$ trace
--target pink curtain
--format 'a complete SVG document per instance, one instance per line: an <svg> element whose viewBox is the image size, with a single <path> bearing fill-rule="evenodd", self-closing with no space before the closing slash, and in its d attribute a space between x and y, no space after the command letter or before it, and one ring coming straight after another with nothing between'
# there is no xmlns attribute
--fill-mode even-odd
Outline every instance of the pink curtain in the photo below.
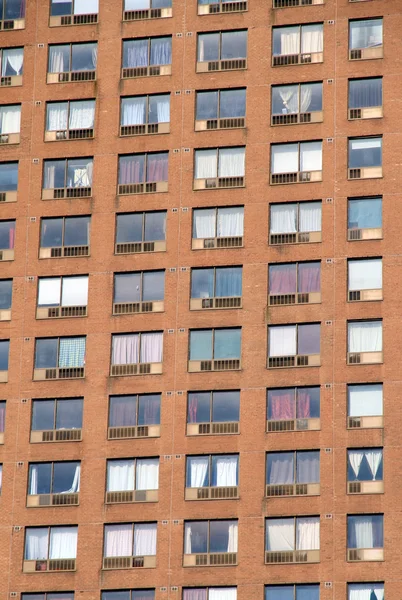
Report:
<svg viewBox="0 0 402 600"><path fill-rule="evenodd" d="M147 182L153 182L168 181L168 153L159 153L157 154L149 154L147 157Z"/></svg>
<svg viewBox="0 0 402 600"><path fill-rule="evenodd" d="M123 184L144 183L144 171L145 155L133 155L126 157L121 157L119 167L119 183Z"/></svg>
<svg viewBox="0 0 402 600"><path fill-rule="evenodd" d="M274 420L291 420L295 418L295 399L293 390L281 390L273 390L269 392L269 419Z"/></svg>
<svg viewBox="0 0 402 600"><path fill-rule="evenodd" d="M271 265L269 268L269 294L294 294L296 291L296 264L281 264L279 265Z"/></svg>
<svg viewBox="0 0 402 600"><path fill-rule="evenodd" d="M136 401L133 399L129 400L126 398L114 398L111 408L110 415L110 420L109 427L128 426L135 426L137 421L136 416Z"/></svg>
<svg viewBox="0 0 402 600"><path fill-rule="evenodd" d="M15 237L15 225L13 225L10 227L9 234L9 249L14 249Z"/></svg>
<svg viewBox="0 0 402 600"><path fill-rule="evenodd" d="M1 433L5 431L5 418L6 404L7 403L4 402L0 403L0 431Z"/></svg>
<svg viewBox="0 0 402 600"><path fill-rule="evenodd" d="M298 267L299 268L298 275L298 293L307 293L320 292L320 262L312 262L310 263L300 263Z"/></svg>
<svg viewBox="0 0 402 600"><path fill-rule="evenodd" d="M112 365L134 364L139 362L139 334L131 334L129 335L117 335L113 336L112 347Z"/></svg>
<svg viewBox="0 0 402 600"><path fill-rule="evenodd" d="M310 395L308 391L302 390L298 390L297 395L297 400L296 404L297 410L297 418L309 418L311 414L310 407Z"/></svg>
<svg viewBox="0 0 402 600"><path fill-rule="evenodd" d="M207 592L206 588L196 588L192 589L187 589L183 590L183 600L206 600L207 598Z"/></svg>

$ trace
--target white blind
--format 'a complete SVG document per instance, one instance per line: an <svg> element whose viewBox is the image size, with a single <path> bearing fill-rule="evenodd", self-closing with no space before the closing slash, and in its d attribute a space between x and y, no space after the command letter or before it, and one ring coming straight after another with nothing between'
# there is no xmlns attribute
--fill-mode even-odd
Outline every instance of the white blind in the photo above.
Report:
<svg viewBox="0 0 402 600"><path fill-rule="evenodd" d="M350 386L348 390L349 398L349 416L353 417L364 416L383 416L383 388L382 384L375 384L373 385L362 385Z"/></svg>
<svg viewBox="0 0 402 600"><path fill-rule="evenodd" d="M349 323L348 328L348 351L352 353L371 352L378 352L382 351L382 321L368 321L364 322L357 322Z"/></svg>
<svg viewBox="0 0 402 600"><path fill-rule="evenodd" d="M310 142L300 144L300 171L322 171L322 142Z"/></svg>
<svg viewBox="0 0 402 600"><path fill-rule="evenodd" d="M245 148L240 148L227 148L219 150L219 177L237 177L244 176L245 160Z"/></svg>
<svg viewBox="0 0 402 600"><path fill-rule="evenodd" d="M298 144L285 144L283 145L273 146L271 153L271 173L275 174L278 173L298 172Z"/></svg>
<svg viewBox="0 0 402 600"><path fill-rule="evenodd" d="M365 260L353 260L348 262L349 270L349 291L360 290L367 290L382 289L382 259L367 259Z"/></svg>
<svg viewBox="0 0 402 600"><path fill-rule="evenodd" d="M59 278L39 279L38 302L38 306L60 305L61 287L61 278L57 277Z"/></svg>
<svg viewBox="0 0 402 600"><path fill-rule="evenodd" d="M80 277L72 277L64 278L62 284L62 306L86 306L88 301L88 276L82 276Z"/></svg>
<svg viewBox="0 0 402 600"><path fill-rule="evenodd" d="M83 14L98 14L98 0L74 0L74 15Z"/></svg>
<svg viewBox="0 0 402 600"><path fill-rule="evenodd" d="M269 327L269 357L278 356L292 356L296 355L296 326L292 325L293 326L287 326Z"/></svg>
<svg viewBox="0 0 402 600"><path fill-rule="evenodd" d="M197 150L195 156L195 179L217 178L217 149L209 149L207 150Z"/></svg>
<svg viewBox="0 0 402 600"><path fill-rule="evenodd" d="M351 150L361 150L366 149L381 148L382 142L381 138L369 138L367 139L363 139L351 140Z"/></svg>

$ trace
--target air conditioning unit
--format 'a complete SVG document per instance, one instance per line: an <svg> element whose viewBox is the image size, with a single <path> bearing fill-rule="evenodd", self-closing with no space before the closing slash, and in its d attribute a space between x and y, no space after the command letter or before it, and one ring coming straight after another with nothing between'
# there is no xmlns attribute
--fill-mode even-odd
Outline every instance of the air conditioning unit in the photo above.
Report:
<svg viewBox="0 0 402 600"><path fill-rule="evenodd" d="M158 374L162 374L162 363L138 363L134 364L111 365L110 376L122 376L137 375Z"/></svg>
<svg viewBox="0 0 402 600"><path fill-rule="evenodd" d="M30 438L30 443L54 442L77 441L81 441L82 437L82 429L61 429L58 430L31 431Z"/></svg>
<svg viewBox="0 0 402 600"><path fill-rule="evenodd" d="M244 187L245 183L245 179L242 175L238 177L222 177L203 179L194 179L193 184L193 190L201 190L224 189L233 188Z"/></svg>
<svg viewBox="0 0 402 600"><path fill-rule="evenodd" d="M34 369L34 373L33 378L34 381L55 380L66 379L76 379L85 377L85 367L68 367L64 368L60 367L61 368Z"/></svg>
<svg viewBox="0 0 402 600"><path fill-rule="evenodd" d="M79 493L66 493L64 494L52 494L30 495L27 496L27 507L59 506L70 506L79 504Z"/></svg>
<svg viewBox="0 0 402 600"><path fill-rule="evenodd" d="M138 194L151 193L168 192L168 181L161 181L159 182L140 183L134 184L119 184L117 191L118 195L127 195Z"/></svg>
<svg viewBox="0 0 402 600"><path fill-rule="evenodd" d="M375 239L382 239L383 235L382 228L358 229L352 228L354 229L348 229L348 241L355 241Z"/></svg>
<svg viewBox="0 0 402 600"><path fill-rule="evenodd" d="M355 108L349 109L348 116L349 120L357 120L364 119L379 118L383 117L383 110L382 106L378 106L379 107Z"/></svg>
<svg viewBox="0 0 402 600"><path fill-rule="evenodd" d="M379 364L383 362L383 352L372 352L352 353L348 352L347 357L347 364L351 365L368 364Z"/></svg>
<svg viewBox="0 0 402 600"><path fill-rule="evenodd" d="M351 49L349 52L349 60L365 60L383 58L383 46L381 44L380 46L358 49Z"/></svg>
<svg viewBox="0 0 402 600"><path fill-rule="evenodd" d="M349 168L348 171L348 179L350 180L363 179L382 178L382 168L380 165L379 167Z"/></svg>
<svg viewBox="0 0 402 600"><path fill-rule="evenodd" d="M0 321L10 321L11 319L11 309L4 309L0 310Z"/></svg>
<svg viewBox="0 0 402 600"><path fill-rule="evenodd" d="M14 249L2 249L4 250L0 250L0 261L5 262L14 260Z"/></svg>
<svg viewBox="0 0 402 600"><path fill-rule="evenodd" d="M377 289L369 290L353 290L348 292L348 302L365 301L371 301L382 300L383 296L382 289Z"/></svg>
<svg viewBox="0 0 402 600"><path fill-rule="evenodd" d="M155 301L153 302L145 302L123 303L113 303L113 314L116 315L135 314L139 313L160 312L164 311L164 301Z"/></svg>
<svg viewBox="0 0 402 600"><path fill-rule="evenodd" d="M215 297L211 298L190 298L190 310L217 309L222 309L241 308L242 304L242 297Z"/></svg>
<svg viewBox="0 0 402 600"><path fill-rule="evenodd" d="M238 359L225 359L221 360L212 360L194 361L190 360L188 364L188 372L205 372L218 371L237 370L241 370L241 361Z"/></svg>
<svg viewBox="0 0 402 600"><path fill-rule="evenodd" d="M200 73L207 72L211 72L231 70L243 70L247 69L247 59L243 58L226 60L208 61L201 61L196 63L196 72Z"/></svg>

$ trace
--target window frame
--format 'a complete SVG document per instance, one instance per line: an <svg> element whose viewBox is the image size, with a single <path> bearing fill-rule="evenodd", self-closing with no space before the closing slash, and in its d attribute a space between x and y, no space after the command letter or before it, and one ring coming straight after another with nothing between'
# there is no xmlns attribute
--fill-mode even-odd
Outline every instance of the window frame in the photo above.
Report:
<svg viewBox="0 0 402 600"><path fill-rule="evenodd" d="M315 22L298 23L287 25L280 25L272 27L272 41L271 39L272 49L271 51L272 55L272 59L277 56L300 56L312 54L311 52L305 53L301 52L302 48L302 44L303 28L307 26L318 25L322 26L323 51L318 53L324 53L324 21L319 21ZM294 54L274 54L274 30L285 29L293 28L297 26L299 30L298 37L298 53Z"/></svg>
<svg viewBox="0 0 402 600"><path fill-rule="evenodd" d="M293 549L288 552L295 552L299 551L303 552L314 551L321 551L321 516L317 514L281 516L284 514L282 513L277 516L272 516L264 517L265 521L265 539L264 544L265 552L285 552L281 550L267 550L267 532L268 530L267 525L269 520L286 519L293 520L294 540ZM319 548L303 549L297 550L297 523L298 519L310 519L318 519L319 525Z"/></svg>
<svg viewBox="0 0 402 600"><path fill-rule="evenodd" d="M347 137L347 143L348 141L347 150L347 164L348 172L352 170L361 169L383 169L384 160L383 153L383 134L378 135L356 136ZM351 150L351 146L354 141L361 141L365 140L380 140L381 164L377 165L365 166L366 165L352 166L350 164Z"/></svg>
<svg viewBox="0 0 402 600"><path fill-rule="evenodd" d="M289 356L313 356L321 354L321 322L317 321L312 322L292 323L274 324L268 326L268 358L274 358L279 355L272 355L272 357L270 353L269 332L269 328L283 327L287 327L287 326L296 328L295 336L296 346L296 355L283 355L284 357ZM319 325L320 329L320 353L304 354L299 354L299 327L306 325Z"/></svg>
<svg viewBox="0 0 402 600"><path fill-rule="evenodd" d="M196 58L196 63L205 63L226 60L248 60L248 28L239 28L235 29L212 31L203 31L197 32ZM246 32L246 57L235 57L228 59L222 58L222 35L232 33L238 33L241 32ZM205 60L203 61L199 60L199 47L200 35L207 35L210 34L219 34L218 47L218 58L211 60Z"/></svg>
<svg viewBox="0 0 402 600"><path fill-rule="evenodd" d="M85 340L85 351L86 349L86 343L87 335L83 335L65 336L59 336L37 337L35 339L34 362L34 370L51 369L61 369L65 368L70 369L81 369L79 368L85 369L85 362L83 366L61 367L59 366L60 352L60 343L62 339L74 339L81 338ZM55 339L57 340L57 356L56 365L51 367L36 367L37 349L37 340L53 340Z"/></svg>
<svg viewBox="0 0 402 600"><path fill-rule="evenodd" d="M240 400L241 394L240 389L224 389L222 390L205 390L201 391L194 390L190 390L187 392L186 415L186 425L197 425L203 423L230 423L234 422L239 423L240 421ZM238 393L238 421L217 421L213 420L213 412L214 394L217 393L226 393L224 392ZM197 394L200 393L209 393L209 421L193 421L195 422L189 420L189 414L190 394Z"/></svg>
<svg viewBox="0 0 402 600"><path fill-rule="evenodd" d="M68 175L69 163L70 161L85 160L92 161L92 169L94 164L94 156L90 156L86 157L82 157L57 158L43 159L42 180L42 190L67 189L79 189L84 186L68 186ZM54 162L64 162L64 184L62 188L58 187L51 188L45 187L45 171L47 164ZM92 188L92 184L87 187ZM78 215L81 216L86 216L84 215ZM52 218L57 218L56 216Z"/></svg>
<svg viewBox="0 0 402 600"><path fill-rule="evenodd" d="M217 270L233 269L236 268L241 269L241 275L243 280L243 265L231 265L230 266L224 265L220 266L213 266L209 267L205 266L195 267L191 267L190 276L190 300L200 298L192 295L193 272L203 270L213 270L213 295L209 298L227 298L225 297L235 298L239 297L242 298L242 294L239 296L216 296L216 286Z"/></svg>
<svg viewBox="0 0 402 600"><path fill-rule="evenodd" d="M102 559L109 558L120 558L122 555L117 555L114 557L110 557L105 555L106 545L106 527L121 526L131 525L132 536L131 541L131 554L129 555L132 559L143 555L134 555L134 546L135 526L140 525L155 525L156 533L156 550L155 554L143 556L157 556L158 546L158 521L154 521L144 520L146 521L112 522L103 522L103 538Z"/></svg>
<svg viewBox="0 0 402 600"><path fill-rule="evenodd" d="M166 180L161 179L161 180L148 181L148 169L149 155L165 154L167 158L168 169L169 167L169 153L168 149L167 151L155 151L135 152L128 154L118 154L118 188L121 186L140 185L144 185L155 183L168 183L168 179ZM120 162L121 158L135 157L134 156L144 156L144 163L143 174L144 178L140 181L136 182L121 183L120 180L121 166ZM163 212L161 211L143 211L146 212ZM120 194L122 192L117 192Z"/></svg>
<svg viewBox="0 0 402 600"><path fill-rule="evenodd" d="M212 484L212 480L213 458L230 457L237 457L237 481L236 486L240 485L239 484L240 464L240 452L228 452L224 453L196 454L185 455L186 464L185 465L185 489L221 488L225 488L229 486L220 486ZM189 485L188 478L188 468L189 464L188 459L192 458L208 458L208 469L207 473L208 481L208 485L197 487L193 487Z"/></svg>
<svg viewBox="0 0 402 600"><path fill-rule="evenodd" d="M73 66L72 61L72 56L73 46L83 46L89 44L94 44L98 49L98 40L87 42L74 42L56 43L48 44L47 63L47 75L51 74L70 73L78 73L83 71L81 70L75 70L71 67ZM69 46L69 63L70 69L66 71L49 71L50 49L56 46ZM88 69L84 72L92 72L96 73L97 68L93 69ZM72 5L74 2L74 0L71 0Z"/></svg>
<svg viewBox="0 0 402 600"><path fill-rule="evenodd" d="M71 12L66 14L60 15L51 15L53 0L50 0L49 7L49 16L50 18L54 17L58 17L71 16L73 17L77 14L74 12L75 4L75 0L68 0L71 4ZM99 1L98 4L98 12L96 13L81 13L84 15L91 15L95 14L99 16ZM92 22L96 24L97 21ZM76 15L79 16L81 15Z"/></svg>
<svg viewBox="0 0 402 600"><path fill-rule="evenodd" d="M165 288L165 282L166 269L148 269L150 270L115 272L113 272L113 305L117 304L134 303L141 302L139 303L148 302L164 302L164 297L160 300L161 299L145 300L143 299L144 285L144 275L151 273L153 274L158 273L163 273L164 287ZM139 292L140 297L139 300L134 299L130 300L125 300L124 302L116 301L115 297L116 287L116 277L120 276L123 275L139 275L140 279Z"/></svg>
<svg viewBox="0 0 402 600"><path fill-rule="evenodd" d="M292 587L293 589L293 600L297 600L297 588L300 587L309 587L316 586L318 589L318 593L320 598L320 583L294 583L296 584L288 583L271 583L269 584L264 585L264 600L267 600L267 588L272 587Z"/></svg>
<svg viewBox="0 0 402 600"><path fill-rule="evenodd" d="M271 267L282 266L295 266L295 287L294 291L288 292L292 295L295 294L296 296L302 294L321 294L321 265L322 261L320 259L316 260L299 260L292 262L280 262L276 263L268 262L268 297L274 296L287 295L285 294L276 293L272 294L270 293L271 277L270 270L271 272ZM317 292L303 292L298 290L299 284L299 266L302 265L312 264L313 263L318 263L320 266L320 290Z"/></svg>
<svg viewBox="0 0 402 600"><path fill-rule="evenodd" d="M293 174L310 173L323 173L323 139L316 139L314 140L299 140L291 142L287 142L271 143L270 169L270 173L271 179L275 175ZM272 170L273 162L274 148L278 148L280 146L291 146L293 145L297 145L297 151L298 171L287 171L274 173ZM314 144L315 143L321 143L321 169L317 169L305 171L301 171L301 145Z"/></svg>
<svg viewBox="0 0 402 600"><path fill-rule="evenodd" d="M7 165L7 167L11 165L16 165L17 181L16 188L0 191L0 194L4 193L7 194L11 192L12 193L16 193L18 192L19 180L19 160L9 160L7 161L1 161L0 163L0 177L1 175L2 170L1 168L3 165ZM15 217L14 219L1 219L1 222L8 221L12 221L16 222L16 221ZM1 176L0 179L0 186L1 186L5 185L1 182Z"/></svg>
<svg viewBox="0 0 402 600"><path fill-rule="evenodd" d="M197 114L198 108L198 95L205 93L217 93L217 117L211 117L211 121L212 120L219 119L235 119L246 118L247 102L247 87L239 87L235 88L230 88L208 89L196 90L195 97L195 105L194 109L195 115L195 122L210 120L210 119L199 119ZM244 91L245 95L245 114L238 117L222 117L220 113L221 105L221 93L227 91L231 92L235 92ZM203 6L202 4L198 4L198 6ZM242 0L234 0L239 2Z"/></svg>
<svg viewBox="0 0 402 600"><path fill-rule="evenodd" d="M50 492L44 492L43 495L51 494L49 495L58 494L62 492L54 492L53 488L54 484L54 468L55 464L60 464L71 463L76 465L76 468L81 466L81 460L53 460L55 461L50 461L28 462L28 475L27 492L27 496L35 496L43 494L30 494L31 478L31 467L38 465L51 465L50 484ZM75 493L79 494L79 491L75 492L68 492L71 493Z"/></svg>
<svg viewBox="0 0 402 600"><path fill-rule="evenodd" d="M156 93L140 94L138 95L120 96L119 119L119 126L121 130L124 127L140 127L143 125L151 125L170 124L171 93L170 91L168 92ZM142 124L138 124L122 125L122 119L123 111L122 113L123 100L138 99L141 98L146 98L145 115L145 122ZM157 121L154 123L150 123L149 118L149 114L150 98L158 96L165 96L169 98L169 121Z"/></svg>
<svg viewBox="0 0 402 600"><path fill-rule="evenodd" d="M235 326L233 327L221 327L203 328L199 328L189 329L188 359L188 361L197 361L232 360L241 360L242 344L242 326ZM233 358L215 358L215 331L219 330L240 330L240 356ZM190 351L191 349L191 332L198 332L201 331L212 331L212 344L211 351L212 349L211 357L203 359L192 359Z"/></svg>
<svg viewBox="0 0 402 600"><path fill-rule="evenodd" d="M39 243L39 249L43 249L57 247L55 248L73 247L77 246L65 246L65 223L67 219L84 218L88 219L87 227L88 231L88 237L86 245L90 248L90 239L91 219L91 215L87 215L83 214L84 215L59 216L49 217L41 217L41 227ZM62 243L58 246L41 246L42 238L42 230L43 224L45 224L48 219L54 220L57 219L62 219Z"/></svg>
<svg viewBox="0 0 402 600"><path fill-rule="evenodd" d="M194 148L194 157L193 174L194 181L203 181L206 179L234 179L241 178L245 179L246 175L246 145L242 145L238 146L223 146L200 148ZM243 174L229 175L220 175L220 156L222 150L227 150L229 149L234 149L243 150L244 163L243 166L244 170ZM196 178L197 164L197 157L199 152L212 151L216 151L216 176L209 178Z"/></svg>
<svg viewBox="0 0 402 600"><path fill-rule="evenodd" d="M63 559L65 558L57 559L52 559L49 557L50 547L50 540L52 529L60 527L66 528L75 529L77 534L77 543L78 541L78 525L69 525L48 525L30 526L32 525L25 526L24 537L24 561L33 562L46 562L50 560L72 560L76 561L77 557L78 543L77 545L75 558L71 559ZM47 529L48 533L47 544L47 554L46 558L42 559L36 559L34 558L30 559L26 558L26 552L27 530L37 530L39 529Z"/></svg>
<svg viewBox="0 0 402 600"><path fill-rule="evenodd" d="M270 97L271 105L271 124L273 117L279 116L283 113L274 113L272 109L273 109L273 91L280 88L294 86L298 88L298 109L297 113L286 113L289 114L295 114L299 115L305 113L312 113L323 112L324 108L324 97L323 80L319 81L313 81L299 82L287 84L282 83L280 84L275 84L271 85L271 99ZM322 106L320 110L316 111L311 110L305 111L301 111L301 92L302 86L311 85L315 84L321 84L321 102Z"/></svg>
<svg viewBox="0 0 402 600"><path fill-rule="evenodd" d="M6 17L5 13L7 5L8 0L4 0L3 6L2 7L2 11L0 14L0 21L9 22L9 21L13 22L18 21L24 21L24 25L23 29L25 29L26 9L26 5L24 1L20 1L20 8L24 7L24 14L12 19Z"/></svg>
<svg viewBox="0 0 402 600"><path fill-rule="evenodd" d="M117 493L113 490L109 490L109 464L118 462L127 461L128 463L132 461L134 469L133 472L133 488L129 490L119 490L116 492L130 492L143 491L147 492L150 491L154 491L158 492L160 488L159 481L161 458L160 456L150 456L138 456L126 458L125 457L119 458L106 458L106 475L105 490L106 494ZM147 460L149 459L158 460L158 488L147 488L144 490L138 490L137 485L137 462Z"/></svg>
<svg viewBox="0 0 402 600"><path fill-rule="evenodd" d="M122 44L121 67L122 71L126 69L148 68L155 67L172 66L173 52L173 34L168 34L166 35L153 35L137 37L127 38L122 38ZM147 40L148 49L147 54L147 64L142 67L130 66L124 66L124 45L126 42L137 41L143 41ZM151 54L151 44L153 39L159 39L163 38L170 38L170 63L156 64L150 64ZM145 10L151 10L150 8ZM150 0L151 4L152 0Z"/></svg>
<svg viewBox="0 0 402 600"><path fill-rule="evenodd" d="M151 210L149 211L126 212L120 213L116 213L115 224L115 248L117 244L141 243L161 241L166 242L167 219L168 211L166 210ZM142 224L141 229L142 235L141 240L137 241L118 241L118 224L119 220L118 217L123 217L126 215L137 215L142 214ZM164 214L164 228L165 238L162 240L145 240L146 218L146 214Z"/></svg>
<svg viewBox="0 0 402 600"><path fill-rule="evenodd" d="M192 519L184 520L184 533L183 556L191 556L197 554L210 554L211 552L210 546L211 546L210 539L211 541L211 530L210 532L212 522L216 523L226 522L231 523L235 523L237 526L237 534L238 536L239 517L233 518L221 518L213 519L215 518L203 519ZM206 552L193 552L189 554L185 554L185 547L186 541L185 537L186 531L186 525L194 522L199 523L197 522L207 523L207 548ZM232 551L227 550L224 552L220 552L217 554L232 554ZM238 550L233 553L238 554Z"/></svg>
<svg viewBox="0 0 402 600"><path fill-rule="evenodd" d="M363 550L380 549L384 551L384 545L385 540L384 536L385 532L384 527L384 512L356 513L352 513L346 512L346 542L348 550ZM381 517L382 521L381 520L382 526L382 533L383 545L378 547L373 545L372 547L366 548L357 547L355 548L349 546L349 522L350 518L354 518L355 517Z"/></svg>
<svg viewBox="0 0 402 600"><path fill-rule="evenodd" d="M120 332L112 333L110 360L110 366L112 367L121 365L121 364L125 365L136 364L134 365L151 364L163 364L163 354L164 330L160 329L161 330L149 330L130 332L126 333L124 332ZM138 356L139 360L135 363L118 363L116 364L112 362L113 356L113 341L115 336L138 336ZM162 361L155 363L145 363L140 361L141 355L141 342L142 336L147 334L161 334L162 338Z"/></svg>
<svg viewBox="0 0 402 600"><path fill-rule="evenodd" d="M364 50L371 47L369 46L358 48L351 48L351 24L353 23L369 21L377 21L375 20L381 21L382 42L381 46L374 46L383 48L384 44L384 21L383 16L366 16L368 17L356 18L352 18L348 19L348 47L349 53L354 50Z"/></svg>
<svg viewBox="0 0 402 600"><path fill-rule="evenodd" d="M212 239L210 238L200 238L194 237L194 225L195 221L194 212L197 210L206 211L211 209L215 211L214 220L214 234L213 238L220 239L228 236L217 236L218 229L218 225L219 211L226 208L233 209L237 208L242 209L243 215L243 229L242 238L244 235L244 205L230 205L226 206L198 207L192 207L192 240L203 239Z"/></svg>
<svg viewBox="0 0 402 600"><path fill-rule="evenodd" d="M63 286L64 280L82 278L87 277L87 294L89 290L89 274L74 274L72 275L65 275L57 276L59 275L50 276L38 277L37 293L36 300L36 309L44 308L63 307L67 307L62 303L63 290ZM40 282L49 279L60 279L60 302L58 305L50 304L43 304L39 305ZM80 304L72 306L84 306L88 307L88 299L86 305Z"/></svg>
<svg viewBox="0 0 402 600"><path fill-rule="evenodd" d="M83 98L79 100L73 99L54 101L46 101L45 120L45 134L50 133L62 131L70 132L71 131L78 131L82 130L87 131L94 131L96 122L96 98ZM85 102L93 102L94 104L93 108L94 112L94 121L92 127L70 128L70 122L71 104L77 102ZM47 130L48 120L48 107L53 104L67 104L67 115L66 119L67 123L66 129L58 130ZM67 139L61 141L69 141L67 137Z"/></svg>
<svg viewBox="0 0 402 600"><path fill-rule="evenodd" d="M24 55L24 46L9 47L7 46L5 47L0 47L0 74L1 78L16 77L23 77L24 61L25 56ZM10 50L22 50L23 59L22 68L20 75L9 75L3 74L3 60L4 52Z"/></svg>
<svg viewBox="0 0 402 600"><path fill-rule="evenodd" d="M346 449L346 476L347 484L355 482L362 483L372 482L377 483L384 483L384 446L378 446L376 445L368 447L369 446L362 446L352 447L348 445ZM358 477L361 465L359 465L359 470L357 474L354 479L349 479L349 468L351 465L349 460L349 456L350 452L357 451L363 452L364 456L362 457L365 458L366 451L370 451L373 450L381 450L381 460L377 469L376 476L381 465L382 468L382 476L380 480L376 477L373 479L361 479Z"/></svg>
<svg viewBox="0 0 402 600"><path fill-rule="evenodd" d="M56 427L57 423L57 416L58 404L59 402L76 401L78 400L81 401L81 427L76 430L82 430L83 426L83 405L84 399L81 395L81 397L51 398L32 398L32 406L30 420L30 433L34 432L49 431L46 429L32 429L34 414L33 409L34 403L38 402L39 403L43 401L51 401L54 403L53 410L53 431L60 431L64 429L70 429L68 428L60 427L58 428Z"/></svg>
<svg viewBox="0 0 402 600"><path fill-rule="evenodd" d="M108 397L108 428L123 427L132 427L155 426L161 426L161 418L162 393L157 393L145 392L147 393L127 394L110 394ZM111 425L110 419L111 407L111 398L127 398L130 397L135 397L135 417L136 425ZM139 424L140 398L146 396L155 396L159 396L159 423L145 424L147 425Z"/></svg>

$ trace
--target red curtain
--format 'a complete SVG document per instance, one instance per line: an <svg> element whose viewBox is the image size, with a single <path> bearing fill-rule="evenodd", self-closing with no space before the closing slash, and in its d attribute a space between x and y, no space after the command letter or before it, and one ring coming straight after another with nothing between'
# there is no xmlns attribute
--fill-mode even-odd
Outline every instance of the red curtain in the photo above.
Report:
<svg viewBox="0 0 402 600"><path fill-rule="evenodd" d="M310 399L310 395L308 391L302 390L298 390L297 395L296 409L297 411L297 418L309 418L311 414Z"/></svg>
<svg viewBox="0 0 402 600"><path fill-rule="evenodd" d="M295 418L295 399L293 390L273 390L269 392L268 401L269 399L268 414L270 420L291 420Z"/></svg>
<svg viewBox="0 0 402 600"><path fill-rule="evenodd" d="M307 293L320 292L320 262L316 262L312 263L299 263L298 282L298 293Z"/></svg>
<svg viewBox="0 0 402 600"><path fill-rule="evenodd" d="M269 294L294 294L296 291L296 264L282 264L280 265L271 265L269 269Z"/></svg>
<svg viewBox="0 0 402 600"><path fill-rule="evenodd" d="M153 182L168 181L168 153L161 153L159 154L149 154L147 158L147 182Z"/></svg>

